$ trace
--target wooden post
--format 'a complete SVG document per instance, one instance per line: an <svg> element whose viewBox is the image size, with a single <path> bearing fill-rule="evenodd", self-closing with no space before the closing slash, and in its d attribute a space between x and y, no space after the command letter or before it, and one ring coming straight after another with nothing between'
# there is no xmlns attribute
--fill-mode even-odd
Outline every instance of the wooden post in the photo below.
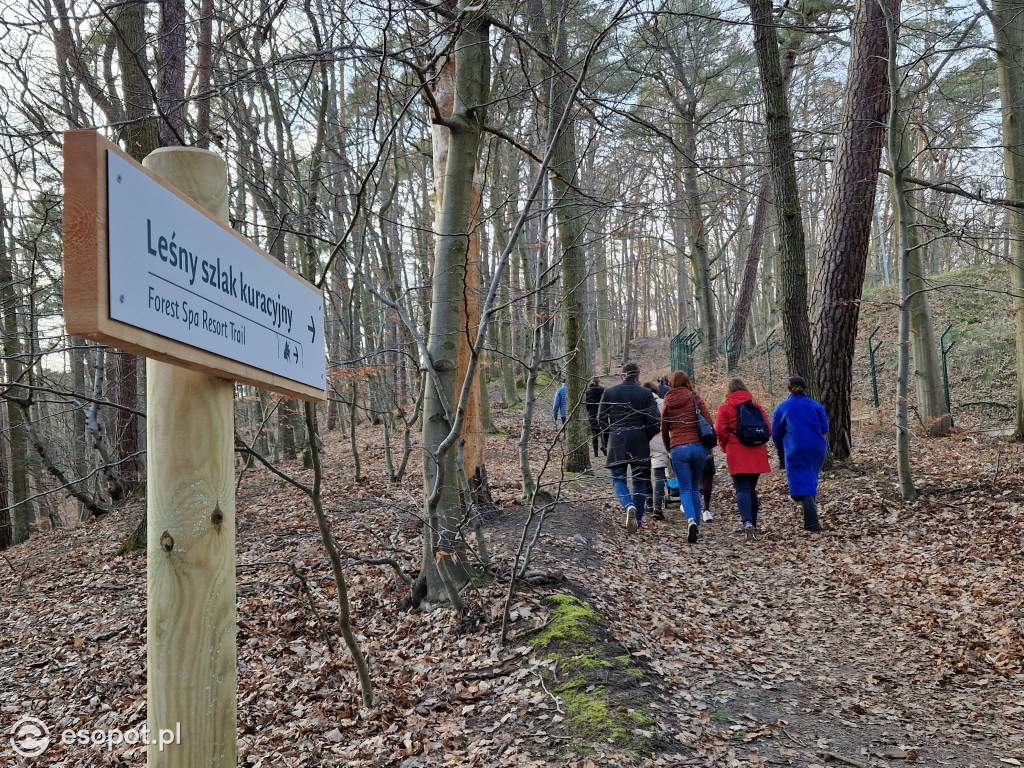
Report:
<svg viewBox="0 0 1024 768"><path fill-rule="evenodd" d="M148 513L148 721L149 731L148 766L162 768L232 768L236 763L236 699L237 677L235 598L235 506L233 446L233 382L150 359L147 363ZM174 147L155 150L143 164L184 193L215 218L227 221L228 197L225 161L207 150ZM185 241L189 233L177 233Z"/></svg>

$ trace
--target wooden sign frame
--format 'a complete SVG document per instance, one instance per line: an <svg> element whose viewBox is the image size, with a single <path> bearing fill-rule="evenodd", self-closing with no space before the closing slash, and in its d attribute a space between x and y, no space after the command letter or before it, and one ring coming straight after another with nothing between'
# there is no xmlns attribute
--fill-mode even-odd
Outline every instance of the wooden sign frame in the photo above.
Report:
<svg viewBox="0 0 1024 768"><path fill-rule="evenodd" d="M142 356L309 401L326 401L326 388L321 389L110 318L107 176L107 151L114 152L188 205L207 220L214 221L209 214L165 181L142 166L94 130L65 132L64 137L64 198L63 221L64 260L64 311L66 328L69 334L99 342ZM289 279L300 280L315 291L319 290L219 220L218 225L275 266L287 272Z"/></svg>

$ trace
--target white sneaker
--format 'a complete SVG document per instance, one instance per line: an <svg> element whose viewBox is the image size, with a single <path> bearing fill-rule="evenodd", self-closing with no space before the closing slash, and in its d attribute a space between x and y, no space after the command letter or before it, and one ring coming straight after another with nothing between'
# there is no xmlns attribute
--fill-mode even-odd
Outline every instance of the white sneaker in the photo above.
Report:
<svg viewBox="0 0 1024 768"><path fill-rule="evenodd" d="M636 516L637 510L633 504L626 507L626 526L627 532L631 534L635 533L638 528Z"/></svg>
<svg viewBox="0 0 1024 768"><path fill-rule="evenodd" d="M702 518L704 522L712 521L713 519L712 513L708 509L703 512Z"/></svg>

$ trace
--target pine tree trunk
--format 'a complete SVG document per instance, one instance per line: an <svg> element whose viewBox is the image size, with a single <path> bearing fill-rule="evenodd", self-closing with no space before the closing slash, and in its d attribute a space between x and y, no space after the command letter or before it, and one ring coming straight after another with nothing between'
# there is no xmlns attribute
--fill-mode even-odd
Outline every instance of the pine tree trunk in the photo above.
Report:
<svg viewBox="0 0 1024 768"><path fill-rule="evenodd" d="M878 0L857 0L851 31L851 50L832 180L826 205L822 247L814 287L813 321L815 358L821 399L830 423L829 446L833 459L847 459L851 453L851 408L853 365L861 297L870 247L877 177L889 104L889 86L887 72L888 48L884 18ZM898 17L900 0L884 0Z"/></svg>
<svg viewBox="0 0 1024 768"><path fill-rule="evenodd" d="M762 178L747 250L742 281L734 312L730 336L732 345L728 353L727 363L729 372L735 368L741 355L756 286L756 279L761 257L769 206L771 202L772 192L770 175L764 174Z"/></svg>

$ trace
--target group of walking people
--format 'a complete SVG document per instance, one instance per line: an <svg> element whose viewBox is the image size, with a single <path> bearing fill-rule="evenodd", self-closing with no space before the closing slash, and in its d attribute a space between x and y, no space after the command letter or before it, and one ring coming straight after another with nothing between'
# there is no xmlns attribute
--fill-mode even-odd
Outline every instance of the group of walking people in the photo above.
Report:
<svg viewBox="0 0 1024 768"><path fill-rule="evenodd" d="M825 460L829 424L823 407L807 395L805 379L796 375L789 379L789 397L776 408L770 420L741 378L730 379L727 396L714 418L686 372L678 370L665 380L640 385L640 367L630 362L621 367L620 383L605 390L595 377L585 391L594 455L604 452L616 494L625 513L625 527L630 534L641 527L646 513L663 520L668 470L673 471L678 484L680 505L687 522L687 537L690 544L698 541L701 522L713 519L710 511L711 489L716 468L713 453L716 444L724 452L747 542L757 540L759 504L757 485L760 476L771 471L766 444L774 442L780 467L785 469L791 497L802 505L805 530L820 531L816 502L819 475Z"/></svg>

